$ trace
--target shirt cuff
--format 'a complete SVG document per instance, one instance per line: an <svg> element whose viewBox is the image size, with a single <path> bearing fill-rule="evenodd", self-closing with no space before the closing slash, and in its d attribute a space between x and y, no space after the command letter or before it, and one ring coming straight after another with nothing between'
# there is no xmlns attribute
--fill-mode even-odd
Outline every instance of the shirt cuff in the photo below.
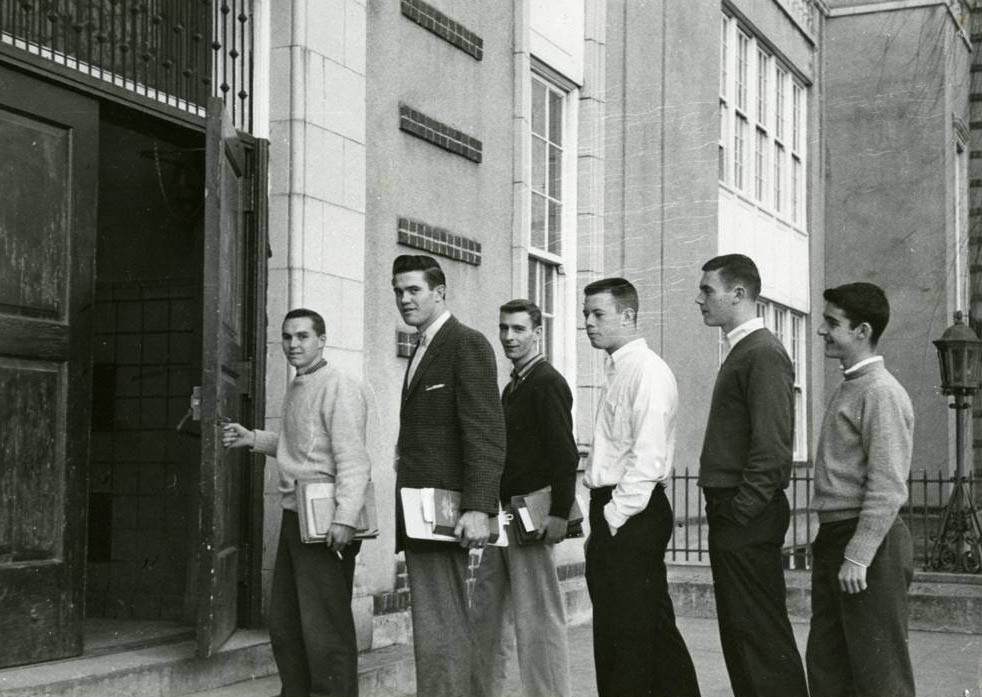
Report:
<svg viewBox="0 0 982 697"><path fill-rule="evenodd" d="M628 516L625 516L617 511L613 501L610 501L604 507L604 518L610 527L616 530L623 526L628 521Z"/></svg>

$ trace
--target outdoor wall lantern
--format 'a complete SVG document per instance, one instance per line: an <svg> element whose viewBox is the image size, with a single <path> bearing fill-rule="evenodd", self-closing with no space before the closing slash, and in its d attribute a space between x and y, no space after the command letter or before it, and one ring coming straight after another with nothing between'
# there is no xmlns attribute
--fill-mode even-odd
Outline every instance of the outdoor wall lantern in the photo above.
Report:
<svg viewBox="0 0 982 697"><path fill-rule="evenodd" d="M982 352L982 342L971 328L965 324L962 311L954 314L954 322L934 344L937 348L941 374L941 389L944 394L953 396L954 400L950 407L956 410L956 466L954 486L942 515L939 531L935 539L929 560L930 567L935 570L975 573L982 571L982 526L969 479L965 476L965 446L968 413L971 407L973 394L979 389Z"/></svg>

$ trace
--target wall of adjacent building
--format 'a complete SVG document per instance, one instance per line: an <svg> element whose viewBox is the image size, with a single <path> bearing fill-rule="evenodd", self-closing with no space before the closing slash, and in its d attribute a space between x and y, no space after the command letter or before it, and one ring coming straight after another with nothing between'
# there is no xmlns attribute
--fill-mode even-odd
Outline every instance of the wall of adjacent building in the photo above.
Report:
<svg viewBox="0 0 982 697"><path fill-rule="evenodd" d="M946 5L940 4L889 11L861 12L840 1L828 19L824 46L827 92L825 133L828 145L828 186L825 284L829 286L863 279L883 286L891 303L892 317L880 346L890 369L909 391L916 414L913 469L944 470L953 462L951 425L945 400L940 396L936 352L932 343L951 322L953 270L949 257L954 225L954 171L955 123L967 121L969 49ZM838 368L829 364L826 377L830 389L839 382Z"/></svg>

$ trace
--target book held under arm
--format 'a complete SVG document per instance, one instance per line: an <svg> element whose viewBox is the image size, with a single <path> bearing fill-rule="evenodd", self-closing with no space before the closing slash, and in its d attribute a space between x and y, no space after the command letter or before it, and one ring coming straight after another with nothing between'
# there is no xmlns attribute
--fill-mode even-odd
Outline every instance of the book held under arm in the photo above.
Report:
<svg viewBox="0 0 982 697"><path fill-rule="evenodd" d="M514 511L518 524L515 528L516 538L520 545L531 544L538 541L551 507L551 486L547 486L541 489L522 495L512 496L511 501L511 507ZM567 531L566 538L583 537L582 527L583 517L582 508L577 498L574 498L567 520Z"/></svg>
<svg viewBox="0 0 982 697"><path fill-rule="evenodd" d="M318 477L296 481L297 510L302 541L306 543L323 542L333 521L336 508L334 479L330 477ZM359 540L376 538L379 534L373 482L369 481L366 487L364 505L357 520L354 539Z"/></svg>
<svg viewBox="0 0 982 697"><path fill-rule="evenodd" d="M454 532L461 514L460 509L461 493L458 491L434 488L402 488L400 492L406 533L408 537L416 539L453 542L457 541ZM505 513L499 509L498 515L489 517L490 537L488 543L497 546L507 546L507 535L502 534L503 526L508 524Z"/></svg>

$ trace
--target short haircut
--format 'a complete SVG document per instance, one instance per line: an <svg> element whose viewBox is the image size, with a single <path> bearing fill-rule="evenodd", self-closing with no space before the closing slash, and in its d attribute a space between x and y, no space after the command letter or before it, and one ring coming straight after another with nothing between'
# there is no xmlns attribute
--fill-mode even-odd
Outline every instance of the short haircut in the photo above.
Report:
<svg viewBox="0 0 982 697"><path fill-rule="evenodd" d="M446 284L445 274L439 264L433 257L426 255L407 255L398 255L393 263L392 272L393 277L401 273L418 271L422 272L430 289Z"/></svg>
<svg viewBox="0 0 982 697"><path fill-rule="evenodd" d="M598 280L590 283L584 289L584 295L589 296L607 292L613 297L618 313L627 309L631 309L637 314L639 307L638 295L635 286L623 278L613 277Z"/></svg>
<svg viewBox="0 0 982 697"><path fill-rule="evenodd" d="M826 289L823 294L825 301L841 309L850 322L850 328L854 328L859 324L866 321L872 327L871 344L875 346L887 325L890 317L890 310L888 301L883 290L877 285L866 282L855 282L832 288Z"/></svg>
<svg viewBox="0 0 982 697"><path fill-rule="evenodd" d="M502 313L515 313L526 312L530 317L533 328L541 326L542 322L542 314L540 308L534 303L526 299L513 299L500 306L499 311Z"/></svg>
<svg viewBox="0 0 982 697"><path fill-rule="evenodd" d="M729 289L738 284L743 286L747 290L750 300L756 300L761 290L761 281L758 269L753 260L743 254L727 254L712 258L703 265L702 270L707 272L718 271L720 277Z"/></svg>
<svg viewBox="0 0 982 697"><path fill-rule="evenodd" d="M326 328L324 320L320 314L312 310L304 308L296 308L288 312L284 317L284 324L287 320L301 318L310 318L314 330L317 336L322 336L326 335Z"/></svg>

